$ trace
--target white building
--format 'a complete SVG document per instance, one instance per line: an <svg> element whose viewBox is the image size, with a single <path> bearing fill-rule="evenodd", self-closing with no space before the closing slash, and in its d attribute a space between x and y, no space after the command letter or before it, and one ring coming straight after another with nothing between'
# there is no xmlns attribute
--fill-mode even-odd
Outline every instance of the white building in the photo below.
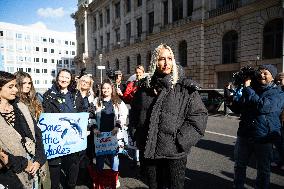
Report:
<svg viewBox="0 0 284 189"><path fill-rule="evenodd" d="M53 79L59 70L63 68L69 69L75 74L74 57L76 54L76 38L75 33L60 32L43 29L12 24L8 23L0 22L0 53L2 57L1 61L3 70L12 73L20 70L28 73L32 76L35 88L38 90L43 91L50 87Z"/></svg>

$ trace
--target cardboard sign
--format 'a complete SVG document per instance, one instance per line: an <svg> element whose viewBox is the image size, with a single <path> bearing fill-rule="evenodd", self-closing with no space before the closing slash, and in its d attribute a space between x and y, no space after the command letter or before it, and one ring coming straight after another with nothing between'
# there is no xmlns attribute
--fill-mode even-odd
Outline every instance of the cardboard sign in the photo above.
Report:
<svg viewBox="0 0 284 189"><path fill-rule="evenodd" d="M97 156L102 155L113 154L117 153L118 143L117 136L112 136L112 133L110 132L101 132L99 135L94 137L95 143L95 152Z"/></svg>
<svg viewBox="0 0 284 189"><path fill-rule="evenodd" d="M38 122L38 126L42 132L42 138L47 159L51 159L57 157L81 151L87 149L87 129L89 113L42 113L40 117Z"/></svg>

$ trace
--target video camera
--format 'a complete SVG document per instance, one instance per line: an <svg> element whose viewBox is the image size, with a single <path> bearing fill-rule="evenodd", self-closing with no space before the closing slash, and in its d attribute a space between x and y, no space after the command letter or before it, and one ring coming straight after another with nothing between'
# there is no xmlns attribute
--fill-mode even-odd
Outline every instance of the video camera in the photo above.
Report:
<svg viewBox="0 0 284 189"><path fill-rule="evenodd" d="M241 68L240 71L237 72L233 74L233 83L236 88L241 88L243 85L246 79L250 78L252 82L251 85L252 87L256 87L258 83L257 80L260 76L260 75L259 71L254 68L247 65L247 66Z"/></svg>

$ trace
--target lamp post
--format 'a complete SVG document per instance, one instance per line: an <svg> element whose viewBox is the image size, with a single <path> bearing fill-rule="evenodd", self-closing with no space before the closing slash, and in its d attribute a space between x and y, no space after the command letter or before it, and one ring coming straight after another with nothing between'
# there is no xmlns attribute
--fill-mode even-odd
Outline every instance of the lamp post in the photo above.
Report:
<svg viewBox="0 0 284 189"><path fill-rule="evenodd" d="M97 66L98 69L100 69L100 73L101 85L102 83L102 70L105 69L105 66L102 66L102 60L103 56L104 55L100 54L99 55L100 66Z"/></svg>

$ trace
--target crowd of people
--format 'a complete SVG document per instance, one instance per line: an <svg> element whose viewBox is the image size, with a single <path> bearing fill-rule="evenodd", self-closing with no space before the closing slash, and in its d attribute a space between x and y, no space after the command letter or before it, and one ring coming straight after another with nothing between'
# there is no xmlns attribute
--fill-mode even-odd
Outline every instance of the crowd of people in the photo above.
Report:
<svg viewBox="0 0 284 189"><path fill-rule="evenodd" d="M198 92L198 83L186 77L182 68L177 63L172 49L167 44L161 44L153 51L148 74L146 74L143 65L135 66L135 75L125 82L121 70L114 71L114 78L109 78L96 85L91 74L83 73L76 77L67 68L59 71L52 86L41 96L35 90L31 76L27 73L20 71L13 74L0 70L0 186L11 189L15 188L20 189L59 189L62 178L61 170L65 173L66 187L71 189L76 187L81 162L87 158L92 165L95 157L95 168L98 174L102 174L106 160L110 165L111 170L118 176L119 170L119 149L126 148L128 144L123 145L119 144L116 153L96 154L95 138L100 136L104 132L109 132L113 137L118 136L120 131L127 130L130 138L135 144L134 161L140 165L141 174L150 189L166 188L171 189L183 189L184 187L187 158L191 148L204 136L207 123L208 113ZM244 188L246 176L246 168L252 153L256 153L257 169L256 188L269 188L270 178L270 167L273 163L280 167L284 168L284 147L283 143L284 99L284 73L277 73L277 68L272 65L260 65L257 70L258 76L254 78L246 77L240 88L234 89L232 82L225 86L226 106L232 111L240 115L240 120L234 154L235 162L234 170L235 174L233 188ZM88 125L87 148L84 150L48 159L45 153L41 131L37 124L42 113L79 113L84 111L89 114ZM273 146L277 148L278 158L272 158ZM115 186L119 187L119 180L115 179Z"/></svg>

